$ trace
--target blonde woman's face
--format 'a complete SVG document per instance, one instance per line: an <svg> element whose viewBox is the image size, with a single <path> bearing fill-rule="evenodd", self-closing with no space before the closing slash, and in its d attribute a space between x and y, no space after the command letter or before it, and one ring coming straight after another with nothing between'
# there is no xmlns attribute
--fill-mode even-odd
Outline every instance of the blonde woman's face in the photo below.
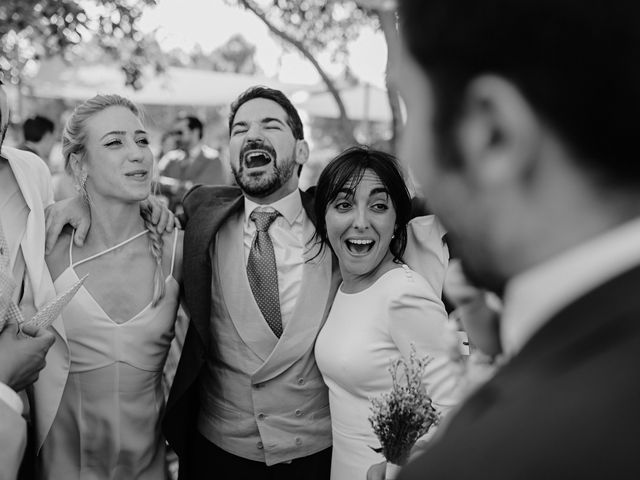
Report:
<svg viewBox="0 0 640 480"><path fill-rule="evenodd" d="M86 171L87 177L86 185L87 191L92 199L96 196L134 202L144 199L149 195L152 177L153 163L153 156L149 146L148 135L139 119L127 107L113 106L105 109L89 118L85 125L87 134L85 158L81 167Z"/></svg>

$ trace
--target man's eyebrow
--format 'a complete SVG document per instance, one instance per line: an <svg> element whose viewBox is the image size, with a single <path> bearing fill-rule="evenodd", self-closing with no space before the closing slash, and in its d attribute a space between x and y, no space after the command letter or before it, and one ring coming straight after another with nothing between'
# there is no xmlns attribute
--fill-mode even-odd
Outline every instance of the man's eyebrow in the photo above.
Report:
<svg viewBox="0 0 640 480"><path fill-rule="evenodd" d="M286 123L282 120L278 118L274 117L266 117L261 120L261 123L267 123L275 121L283 125L286 125Z"/></svg>
<svg viewBox="0 0 640 480"><path fill-rule="evenodd" d="M248 122L240 120L238 121L234 121L232 125L232 129L237 126L244 126L248 125Z"/></svg>

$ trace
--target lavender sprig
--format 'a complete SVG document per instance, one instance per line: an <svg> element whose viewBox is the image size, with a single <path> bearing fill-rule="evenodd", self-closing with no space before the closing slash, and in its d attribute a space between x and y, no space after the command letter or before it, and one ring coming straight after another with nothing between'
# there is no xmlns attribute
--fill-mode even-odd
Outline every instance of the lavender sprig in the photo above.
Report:
<svg viewBox="0 0 640 480"><path fill-rule="evenodd" d="M439 416L422 382L423 373L430 360L426 357L418 358L412 343L409 361L401 358L393 362L389 369L392 379L392 387L389 392L371 400L371 414L369 421L381 444L380 448L372 448L377 452L382 453L388 462L400 465L405 463L413 446L419 437L427 433L432 425L438 424Z"/></svg>

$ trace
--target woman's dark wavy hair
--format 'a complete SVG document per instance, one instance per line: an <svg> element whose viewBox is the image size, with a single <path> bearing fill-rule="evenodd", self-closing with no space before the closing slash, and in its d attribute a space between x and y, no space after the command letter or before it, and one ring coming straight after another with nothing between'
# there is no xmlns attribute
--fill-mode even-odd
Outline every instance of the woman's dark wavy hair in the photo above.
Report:
<svg viewBox="0 0 640 480"><path fill-rule="evenodd" d="M341 190L347 185L354 187L358 185L367 170L373 171L378 177L387 190L396 213L396 223L390 249L394 257L394 261L401 262L407 242L407 225L411 217L411 198L403 177L401 169L395 157L390 154L363 146L356 146L347 149L331 160L323 170L319 178L316 189L314 210L316 221L315 243L320 246L319 254L325 246L329 245L325 215L329 206L337 197Z"/></svg>

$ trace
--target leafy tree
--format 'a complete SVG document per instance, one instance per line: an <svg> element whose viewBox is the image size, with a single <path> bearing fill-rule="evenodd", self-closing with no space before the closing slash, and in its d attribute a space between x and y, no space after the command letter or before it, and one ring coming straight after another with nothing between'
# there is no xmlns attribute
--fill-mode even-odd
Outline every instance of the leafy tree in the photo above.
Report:
<svg viewBox="0 0 640 480"><path fill-rule="evenodd" d="M166 64L173 66L187 67L224 72L229 72L247 74L253 74L260 73L260 69L255 60L256 47L250 43L240 34L235 34L228 39L225 43L210 53L203 51L201 47L197 44L189 53L179 48L175 48L166 53Z"/></svg>
<svg viewBox="0 0 640 480"><path fill-rule="evenodd" d="M74 48L89 40L96 40L102 49L120 62L126 75L126 83L139 88L140 69L147 61L147 47L151 48L150 41L139 30L137 25L144 9L155 5L157 0L3 0L0 4L0 68L9 80L19 84L25 71L41 58L59 54L68 59L73 55Z"/></svg>
<svg viewBox="0 0 640 480"><path fill-rule="evenodd" d="M329 0L270 0L259 3L255 0L226 0L241 6L255 14L269 29L274 35L282 40L286 46L293 47L312 64L322 79L335 101L339 111L342 137L338 140L343 146L355 143L353 135L353 125L349 118L335 82L317 60L317 55L323 51L331 51L333 60L338 61L346 59L348 42L357 37L360 27L372 20L353 1Z"/></svg>
<svg viewBox="0 0 640 480"><path fill-rule="evenodd" d="M353 132L354 125L348 116L335 81L318 62L317 55L324 51L331 51L332 60L346 62L348 43L357 37L363 25L376 25L382 29L390 46L394 43L397 36L393 1L385 0L226 0L230 3L242 6L256 15L269 29L274 35L299 52L312 64L322 79L335 101L339 111L342 137L339 141L344 146L355 143ZM389 149L393 151L395 147L395 133L399 129L400 117L399 97L387 81L391 109L393 116L393 136Z"/></svg>

